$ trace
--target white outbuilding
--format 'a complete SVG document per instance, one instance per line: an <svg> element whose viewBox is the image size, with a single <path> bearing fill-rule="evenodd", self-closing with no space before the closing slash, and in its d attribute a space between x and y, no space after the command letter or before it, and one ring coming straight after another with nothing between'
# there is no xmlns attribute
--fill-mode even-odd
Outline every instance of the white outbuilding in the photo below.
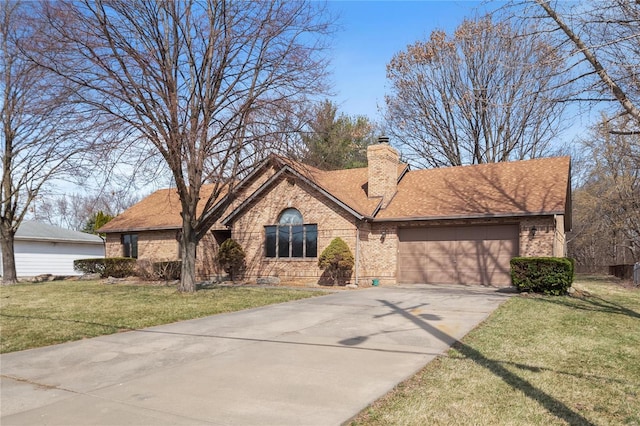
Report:
<svg viewBox="0 0 640 426"><path fill-rule="evenodd" d="M82 275L73 269L73 260L87 258L97 258L105 256L105 248L103 239L96 235L66 229L34 221L23 221L16 234L14 245L17 277L29 277L47 274L61 276ZM0 275L2 275L2 262L0 262Z"/></svg>

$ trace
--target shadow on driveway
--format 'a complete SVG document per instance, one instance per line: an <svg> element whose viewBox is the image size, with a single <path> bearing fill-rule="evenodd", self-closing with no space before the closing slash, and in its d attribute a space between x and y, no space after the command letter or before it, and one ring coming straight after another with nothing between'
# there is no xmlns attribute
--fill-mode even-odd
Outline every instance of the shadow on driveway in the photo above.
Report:
<svg viewBox="0 0 640 426"><path fill-rule="evenodd" d="M580 425L595 426L595 424L571 409L557 399L537 388L527 381L506 369L502 364L505 362L490 359L474 348L460 341L454 339L446 333L428 323L424 319L410 313L410 310L404 309L386 300L379 300L380 303L390 308L394 314L400 315L416 324L425 331L445 343L449 343L454 340L453 348L469 359L473 360L477 364L487 369L497 376L514 389L522 392L528 397L542 406L552 414L572 425ZM519 369L535 370L540 368L516 364ZM606 309L610 309L610 304L605 304Z"/></svg>

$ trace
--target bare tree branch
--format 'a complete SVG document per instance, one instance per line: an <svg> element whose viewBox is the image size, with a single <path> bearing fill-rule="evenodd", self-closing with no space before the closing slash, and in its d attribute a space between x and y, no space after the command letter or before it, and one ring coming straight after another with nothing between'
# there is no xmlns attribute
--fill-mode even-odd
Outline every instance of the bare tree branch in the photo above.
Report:
<svg viewBox="0 0 640 426"><path fill-rule="evenodd" d="M591 65L602 81L610 90L623 108L640 123L640 110L629 98L626 93L610 75L603 65L599 62L591 47L590 47L575 33L571 29L551 6L548 1L542 0L535 0L538 5L542 8L551 19L553 19L560 28L584 56ZM618 40L614 43L619 43L626 40L634 40L637 44L640 33L633 36L629 36ZM614 22L620 25L631 22L637 24L638 20L630 21L623 20ZM594 23L602 22L595 19ZM607 23L611 23L615 21L607 21ZM608 42L609 46L614 42Z"/></svg>
<svg viewBox="0 0 640 426"><path fill-rule="evenodd" d="M0 183L0 229L3 269L2 283L10 284L17 281L13 244L16 231L24 219L31 205L39 194L56 179L84 176L91 157L90 152L95 145L92 141L100 137L99 132L94 126L98 120L76 104L70 102L74 89L45 69L29 59L28 55L34 53L33 37L44 29L29 17L39 4L4 0L0 5L0 65L2 100L1 116L2 126L2 179Z"/></svg>
<svg viewBox="0 0 640 426"><path fill-rule="evenodd" d="M631 263L640 261L640 150L639 135L618 135L616 130L610 127L617 125L620 129L628 126L623 122L604 117L602 124L596 127L589 138L583 142L583 149L590 160L586 180L575 190L574 211L574 234L569 245L570 252L580 265L587 267L591 265L604 266L620 263Z"/></svg>
<svg viewBox="0 0 640 426"><path fill-rule="evenodd" d="M417 42L395 56L387 66L387 77L391 83L392 93L386 97L387 119L391 127L391 133L402 145L410 160L424 166L435 167L473 163L495 162L538 157L545 154L551 141L560 130L563 105L556 100L566 98L565 89L559 80L562 63L542 34L535 38L522 38L524 32L513 27L508 23L497 23L486 17L475 21L464 21L451 37L440 31L433 32L429 40Z"/></svg>
<svg viewBox="0 0 640 426"><path fill-rule="evenodd" d="M310 2L195 0L168 2L144 1L61 1L48 4L43 18L50 27L51 36L40 41L42 55L36 60L78 88L77 100L98 115L107 117L131 135L131 141L123 141L129 151L141 150L140 141L145 141L162 160L171 174L182 208L182 228L180 244L182 267L181 291L195 291L195 256L197 243L207 231L209 211L222 194L233 191L235 182L266 149L264 143L276 129L257 124L269 122L264 117L273 110L323 92L326 73L324 36L332 29L322 4ZM214 186L203 200L202 186L208 183Z"/></svg>

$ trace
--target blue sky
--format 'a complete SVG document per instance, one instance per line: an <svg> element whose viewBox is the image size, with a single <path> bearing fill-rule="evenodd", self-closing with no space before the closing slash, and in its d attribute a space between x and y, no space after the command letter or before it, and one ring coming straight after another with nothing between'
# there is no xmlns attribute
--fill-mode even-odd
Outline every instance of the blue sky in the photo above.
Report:
<svg viewBox="0 0 640 426"><path fill-rule="evenodd" d="M351 115L365 115L375 121L382 120L378 109L383 107L386 84L386 66L394 54L405 49L407 45L428 38L431 32L439 28L450 34L464 19L477 15L482 3L477 1L345 1L333 0L329 2L329 7L340 16L338 23L340 27L335 37L332 66L334 74L334 100L339 106L339 111Z"/></svg>

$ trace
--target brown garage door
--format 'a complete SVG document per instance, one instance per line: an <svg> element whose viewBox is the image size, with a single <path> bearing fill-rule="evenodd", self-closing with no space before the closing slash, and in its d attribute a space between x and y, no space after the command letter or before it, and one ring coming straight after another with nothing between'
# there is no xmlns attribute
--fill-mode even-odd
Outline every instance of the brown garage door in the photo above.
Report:
<svg viewBox="0 0 640 426"><path fill-rule="evenodd" d="M483 226L430 227L426 228L400 228L398 232L399 242L398 283L471 284L510 286L509 261L519 253L518 240L519 230L518 225L492 225Z"/></svg>

